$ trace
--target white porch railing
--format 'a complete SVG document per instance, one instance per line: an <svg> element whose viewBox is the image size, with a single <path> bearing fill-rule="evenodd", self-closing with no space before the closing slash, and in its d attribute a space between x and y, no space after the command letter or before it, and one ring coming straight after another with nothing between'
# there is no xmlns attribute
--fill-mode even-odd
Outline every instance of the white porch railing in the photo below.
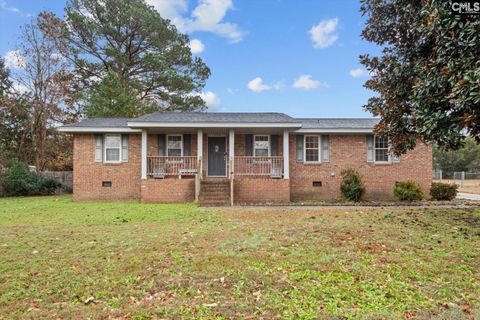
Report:
<svg viewBox="0 0 480 320"><path fill-rule="evenodd" d="M266 157L240 156L236 156L238 157L234 157L234 174L237 176L269 176L273 178L283 178L283 170L284 158L280 156Z"/></svg>
<svg viewBox="0 0 480 320"><path fill-rule="evenodd" d="M163 178L166 176L192 176L198 174L198 158L195 156L150 156L146 158L148 163L147 172L147 176L150 178Z"/></svg>

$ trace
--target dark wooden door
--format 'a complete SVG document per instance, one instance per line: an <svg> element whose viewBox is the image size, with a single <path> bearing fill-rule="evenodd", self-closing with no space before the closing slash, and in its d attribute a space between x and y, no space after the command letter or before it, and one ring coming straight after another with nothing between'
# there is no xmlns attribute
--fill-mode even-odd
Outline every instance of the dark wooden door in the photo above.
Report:
<svg viewBox="0 0 480 320"><path fill-rule="evenodd" d="M208 137L208 176L226 176L226 137Z"/></svg>

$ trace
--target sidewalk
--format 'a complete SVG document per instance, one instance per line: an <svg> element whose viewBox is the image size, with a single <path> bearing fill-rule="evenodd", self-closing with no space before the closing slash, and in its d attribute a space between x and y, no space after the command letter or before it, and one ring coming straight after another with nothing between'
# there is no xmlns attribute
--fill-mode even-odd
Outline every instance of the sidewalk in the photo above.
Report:
<svg viewBox="0 0 480 320"><path fill-rule="evenodd" d="M480 201L480 196L479 194L463 193L458 193L457 195L457 199L462 199L476 201Z"/></svg>

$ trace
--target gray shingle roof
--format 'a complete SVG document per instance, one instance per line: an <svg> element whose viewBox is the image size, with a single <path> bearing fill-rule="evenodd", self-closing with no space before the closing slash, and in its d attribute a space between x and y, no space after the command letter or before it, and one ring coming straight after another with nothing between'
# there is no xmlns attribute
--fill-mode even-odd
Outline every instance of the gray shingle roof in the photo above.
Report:
<svg viewBox="0 0 480 320"><path fill-rule="evenodd" d="M131 122L204 122L229 123L299 123L301 122L283 113L234 113L212 112L156 112L132 120Z"/></svg>
<svg viewBox="0 0 480 320"><path fill-rule="evenodd" d="M87 128L91 127L93 128L97 127L128 128L127 123L129 121L133 119L134 118L95 118L93 119L87 119L76 123L64 125L63 127L83 127Z"/></svg>
<svg viewBox="0 0 480 320"><path fill-rule="evenodd" d="M379 122L379 119L371 118L309 118L297 118L296 120L302 121L302 129L373 129L375 125Z"/></svg>
<svg viewBox="0 0 480 320"><path fill-rule="evenodd" d="M223 113L187 112L183 113L177 112L158 112L135 118L102 118L88 119L75 123L62 126L68 128L128 128L127 122L186 122L190 122L245 123L302 123L302 129L373 129L375 125L379 122L379 119L369 118L294 118L282 113Z"/></svg>

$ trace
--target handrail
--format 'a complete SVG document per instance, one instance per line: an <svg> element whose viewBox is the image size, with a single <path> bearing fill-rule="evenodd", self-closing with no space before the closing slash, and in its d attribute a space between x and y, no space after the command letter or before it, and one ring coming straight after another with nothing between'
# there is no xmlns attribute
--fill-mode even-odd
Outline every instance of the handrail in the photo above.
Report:
<svg viewBox="0 0 480 320"><path fill-rule="evenodd" d="M166 176L192 176L198 174L198 160L197 156L147 156L147 176L151 178L163 178Z"/></svg>
<svg viewBox="0 0 480 320"><path fill-rule="evenodd" d="M235 176L270 176L274 178L281 178L283 175L283 168L284 158L280 156L262 157L246 156L235 156L234 159L234 172Z"/></svg>

